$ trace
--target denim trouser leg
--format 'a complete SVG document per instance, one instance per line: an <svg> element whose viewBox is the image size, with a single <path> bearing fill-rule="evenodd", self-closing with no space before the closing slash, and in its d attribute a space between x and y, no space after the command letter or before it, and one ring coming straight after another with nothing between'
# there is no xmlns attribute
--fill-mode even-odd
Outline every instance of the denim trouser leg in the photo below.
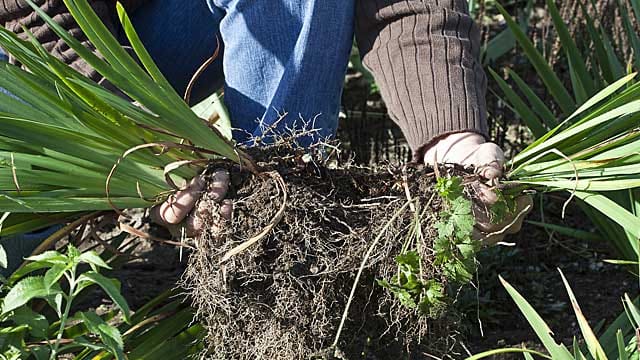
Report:
<svg viewBox="0 0 640 360"><path fill-rule="evenodd" d="M215 89L216 81L221 79L221 65L223 65L225 79L225 102L231 114L235 127L241 129L234 134L239 141L245 141L248 134L261 135L260 121L267 126L279 119L279 113L288 112L289 116L277 124L279 129L301 125L300 120L315 120L314 127L320 129L320 136L332 136L336 130L342 86L353 38L354 0L206 0L211 11L206 11L205 0L155 0L133 13L133 22L151 55L176 89L181 93L198 66L210 56L215 48L215 34L219 29L224 43L223 64L218 60L199 81L199 86L194 94L200 97Z"/></svg>
<svg viewBox="0 0 640 360"><path fill-rule="evenodd" d="M190 80L200 65L213 55L217 45L216 36L221 40L219 33L219 24L224 12L218 9L210 10L204 0L154 0L148 1L131 15L132 22L143 43L157 65L179 94L183 95ZM191 100L196 102L209 95L223 84L222 65L222 52L218 58L199 79L192 93Z"/></svg>
<svg viewBox="0 0 640 360"><path fill-rule="evenodd" d="M207 0L211 3L225 9L227 15L223 18L220 26L225 45L224 70L226 77L225 99L237 127L248 130L253 128L253 135L261 135L261 129L255 127L256 118L261 118L265 125L270 125L279 118L279 113L286 112L290 114L278 128L283 128L303 119L308 121L314 119L321 136L330 136L335 133L344 78L353 39L354 13L354 0Z"/></svg>

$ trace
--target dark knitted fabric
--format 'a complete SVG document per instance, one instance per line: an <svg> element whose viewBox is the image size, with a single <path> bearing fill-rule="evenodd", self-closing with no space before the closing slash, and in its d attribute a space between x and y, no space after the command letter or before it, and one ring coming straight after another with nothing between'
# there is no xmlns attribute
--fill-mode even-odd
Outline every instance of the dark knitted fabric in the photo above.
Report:
<svg viewBox="0 0 640 360"><path fill-rule="evenodd" d="M473 131L487 136L485 95L486 89L486 77L479 61L480 39L479 30L467 12L467 0L357 0L356 37L364 63L373 73L392 118L401 128L414 152L415 159L419 160L425 147L440 137L454 132ZM49 51L89 77L99 81L97 74L56 36L31 10L22 0L0 0L0 23L6 23L7 28L17 33L22 33L21 25L25 25ZM46 12L88 46L86 39L66 10L61 0L38 0ZM92 0L91 4L108 27L113 30L117 20L115 14L115 0ZM129 11L149 0L130 0L122 2Z"/></svg>
<svg viewBox="0 0 640 360"><path fill-rule="evenodd" d="M356 36L364 63L373 73L392 118L401 127L418 161L423 149L439 137L455 132L472 131L487 135L485 91L486 93L486 77L479 61L480 39L479 30L467 12L467 2L463 0L359 0L356 19Z"/></svg>
<svg viewBox="0 0 640 360"><path fill-rule="evenodd" d="M22 38L26 40L26 35L23 30L23 26L30 30L39 42L52 54L65 62L81 73L97 82L101 82L102 77L94 70L59 38L31 8L24 0L0 0L0 24L4 24L7 29L17 34ZM36 0L35 2L53 19L87 47L94 50L66 8L62 0ZM90 0L91 6L110 31L115 32L117 20L117 16L115 12L115 0ZM121 1L127 10L131 11L147 0L129 0ZM10 62L15 63L15 59L10 57Z"/></svg>

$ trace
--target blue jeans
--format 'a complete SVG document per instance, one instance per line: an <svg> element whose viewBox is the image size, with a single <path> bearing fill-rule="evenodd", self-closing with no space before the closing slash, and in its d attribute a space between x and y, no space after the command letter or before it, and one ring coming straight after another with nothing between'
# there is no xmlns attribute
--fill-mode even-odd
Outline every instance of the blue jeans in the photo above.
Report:
<svg viewBox="0 0 640 360"><path fill-rule="evenodd" d="M154 0L132 13L132 21L143 42L160 68L178 92L182 94L196 69L213 54L217 44L216 35L220 35L223 45L221 55L198 82L193 94L194 98L201 98L213 92L224 80L225 100L235 127L234 138L242 143L252 136L261 136L265 127L283 131L288 128L300 128L305 121L319 131L314 139L333 136L336 130L343 82L353 39L354 15L354 0ZM285 111L289 116L280 118Z"/></svg>
<svg viewBox="0 0 640 360"><path fill-rule="evenodd" d="M234 128L234 138L241 143L252 137L261 136L265 127L283 133L286 129L301 128L306 122L319 132L306 138L307 143L333 136L336 130L343 82L353 39L354 15L354 0L153 0L131 14L132 21L144 44L159 67L179 94L183 94L195 70L212 55L217 45L216 36L220 36L223 44L221 55L199 80L192 94L192 100L202 99L224 84L226 104L230 112ZM1 240L11 248L11 253L26 255L43 239L47 237L49 230L40 233ZM7 60L0 48L0 61ZM18 254L13 263L20 262ZM280 118L285 111L289 116Z"/></svg>
<svg viewBox="0 0 640 360"><path fill-rule="evenodd" d="M308 140L312 141L333 136L336 130L343 82L353 39L355 0L155 0L149 2L131 14L133 23L144 44L161 70L179 94L183 94L195 70L212 55L217 45L216 36L220 36L222 43L221 55L199 80L192 94L194 100L202 99L224 84L225 100L233 121L234 139L244 143L248 138L261 136L265 127L280 132L306 124L319 131ZM0 62L4 58L0 49ZM283 113L289 114L281 119Z"/></svg>

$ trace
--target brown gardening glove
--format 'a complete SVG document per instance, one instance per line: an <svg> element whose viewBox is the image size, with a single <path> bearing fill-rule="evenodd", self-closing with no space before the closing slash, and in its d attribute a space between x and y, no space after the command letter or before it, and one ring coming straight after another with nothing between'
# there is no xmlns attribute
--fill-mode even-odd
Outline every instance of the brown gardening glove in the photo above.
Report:
<svg viewBox="0 0 640 360"><path fill-rule="evenodd" d="M474 239L481 241L486 246L494 245L502 242L506 234L514 234L520 231L524 219L531 209L533 202L531 197L527 195L518 196L515 200L515 211L509 214L499 223L493 223L490 208L500 199L494 189L502 175L505 161L503 152L496 144L487 142L483 136L476 133L464 132L449 135L439 140L428 148L424 155L424 162L428 165L449 163L462 165L466 167L473 166L481 179L473 184L476 194L474 199L473 210L476 221L474 232Z"/></svg>

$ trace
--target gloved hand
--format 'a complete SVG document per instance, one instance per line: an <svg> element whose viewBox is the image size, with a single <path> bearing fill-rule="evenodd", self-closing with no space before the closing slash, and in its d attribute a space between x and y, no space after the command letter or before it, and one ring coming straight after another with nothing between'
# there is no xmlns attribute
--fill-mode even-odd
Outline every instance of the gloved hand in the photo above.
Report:
<svg viewBox="0 0 640 360"><path fill-rule="evenodd" d="M204 174L195 177L181 190L172 195L163 203L153 208L151 214L153 221L170 229L175 229L186 217L185 226L187 236L193 236L197 235L205 228L204 219L211 218L210 213L215 204L207 201L201 201L195 209L196 204L205 192L209 192L207 199L220 204L220 221L226 221L231 219L233 208L233 202L225 197L229 188L229 183L230 177L228 171L223 169L218 169L213 173L211 182L207 185Z"/></svg>
<svg viewBox="0 0 640 360"><path fill-rule="evenodd" d="M448 163L474 167L477 174L485 181L477 181L473 186L477 195L474 201L473 209L476 222L474 233L474 238L481 241L486 245L493 245L502 241L507 234L519 233L524 219L532 207L532 200L530 196L524 195L516 198L516 210L512 213L507 215L500 223L496 224L491 221L490 207L499 200L497 195L493 188L502 176L505 160L503 150L494 143L487 142L483 136L473 132L463 132L449 135L439 140L429 147L424 155L424 162L428 165Z"/></svg>

